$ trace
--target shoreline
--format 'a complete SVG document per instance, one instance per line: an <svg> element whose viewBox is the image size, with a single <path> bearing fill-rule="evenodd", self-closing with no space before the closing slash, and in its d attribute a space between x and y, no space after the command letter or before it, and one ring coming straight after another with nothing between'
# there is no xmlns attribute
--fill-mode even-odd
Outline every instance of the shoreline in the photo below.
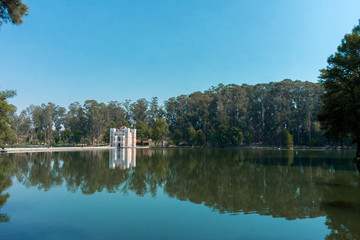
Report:
<svg viewBox="0 0 360 240"><path fill-rule="evenodd" d="M21 148L5 148L6 153L25 153L46 152L52 152L75 151L79 151L100 150L117 149L117 147L103 146L86 146L82 147L81 146L77 147L37 147L31 148L27 147ZM248 146L244 147L227 147L229 148L250 149L273 150L328 150L332 151L341 150L355 150L353 149L331 149L324 147L314 147L310 148L304 147L295 147L292 149L288 149L280 148L265 146ZM192 146L194 147L186 146L182 147L176 146L169 147L150 147L150 149L196 149L219 148L217 147L204 147ZM138 146L134 149L149 149L149 146ZM227 148L222 148L225 149Z"/></svg>
<svg viewBox="0 0 360 240"><path fill-rule="evenodd" d="M31 148L5 148L5 151L7 151L7 153L20 153L39 152L52 152L71 151L80 151L95 150L99 150L114 149L117 147L103 146L87 146L85 147L49 147L37 148L39 147Z"/></svg>
<svg viewBox="0 0 360 240"><path fill-rule="evenodd" d="M46 147L38 148L40 147L28 148L7 148L3 149L8 152L5 153L23 153L42 152L53 152L72 151L79 151L98 150L117 149L117 147L105 146L86 146L82 147ZM135 148L136 149L142 149L146 148L148 149L150 147L142 147L140 146Z"/></svg>

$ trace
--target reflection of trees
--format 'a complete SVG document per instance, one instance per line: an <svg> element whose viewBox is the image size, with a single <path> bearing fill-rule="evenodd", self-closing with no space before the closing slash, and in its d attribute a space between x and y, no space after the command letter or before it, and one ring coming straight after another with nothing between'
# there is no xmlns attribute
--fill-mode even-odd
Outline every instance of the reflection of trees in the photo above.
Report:
<svg viewBox="0 0 360 240"><path fill-rule="evenodd" d="M360 181L358 173L347 173L334 179L328 183L326 187L323 188L322 192L323 200L320 208L327 214L326 224L332 232L326 238L330 240L339 239L360 239L359 217L360 215Z"/></svg>
<svg viewBox="0 0 360 240"><path fill-rule="evenodd" d="M61 185L65 183L68 190L74 192L79 189L85 194L90 194L103 191L105 189L110 192L114 192L119 190L119 186L127 180L128 171L121 171L118 169L112 170L108 168L108 162L104 159L104 155L109 154L106 152L99 152L93 151L91 152L75 152L57 153L19 154L9 155L16 161L16 170L15 174L18 180L27 187L36 186L40 189L47 190L54 186Z"/></svg>
<svg viewBox="0 0 360 240"><path fill-rule="evenodd" d="M356 230L357 215L360 210L360 197L353 197L360 185L356 173L348 170L355 170L352 162L344 162L345 158L351 159L351 153L341 152L245 150L233 149L201 149L183 150L179 149L170 151L158 150L142 150L137 152L136 167L124 170L116 169L109 169L109 152L104 151L84 152L75 152L44 154L21 154L11 155L16 164L15 174L18 180L28 187L35 186L41 189L47 190L54 186L65 184L69 191L74 192L79 190L86 194L104 191L113 192L123 192L132 191L141 196L147 193L156 195L159 188L171 197L207 206L215 211L222 213L255 213L291 219L323 216L327 215L327 225L335 232L327 236L331 239L351 233L358 237Z"/></svg>
<svg viewBox="0 0 360 240"><path fill-rule="evenodd" d="M165 191L171 196L197 203L203 203L213 209L222 212L228 212L233 213L241 211L247 213L256 212L260 214L269 215L276 217L284 217L291 219L318 216L324 214L318 209L320 197L316 189L313 188L315 180L314 172L308 171L301 171L303 169L280 165L285 162L278 158L276 163L261 157L261 153L251 157L248 152L233 152L218 150L219 151L197 152L185 151L180 161L172 161L171 169L176 169L167 180L165 187ZM256 164L256 162L262 162L262 164ZM253 158L249 161L249 157Z"/></svg>
<svg viewBox="0 0 360 240"><path fill-rule="evenodd" d="M15 175L19 181L19 182L23 183L26 187L35 186L39 189L49 190L51 187L62 184L63 180L60 167L60 162L58 158L57 154L51 154L45 153L41 154L31 153L24 154L13 154L9 156L12 160L18 160L15 161L16 167Z"/></svg>
<svg viewBox="0 0 360 240"><path fill-rule="evenodd" d="M10 196L8 193L4 193L4 191L12 185L11 178L10 180L11 174L15 166L13 162L11 161L7 161L0 158L0 210L5 204ZM5 214L0 213L0 222L9 222L10 218Z"/></svg>

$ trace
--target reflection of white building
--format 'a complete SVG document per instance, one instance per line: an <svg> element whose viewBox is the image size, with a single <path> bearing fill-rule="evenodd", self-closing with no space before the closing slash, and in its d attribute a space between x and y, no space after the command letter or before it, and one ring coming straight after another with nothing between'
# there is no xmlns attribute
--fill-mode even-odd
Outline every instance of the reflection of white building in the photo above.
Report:
<svg viewBox="0 0 360 240"><path fill-rule="evenodd" d="M136 149L132 148L119 148L115 149L110 149L109 156L109 168L113 169L118 168L123 169L127 169L131 167L136 167Z"/></svg>
<svg viewBox="0 0 360 240"><path fill-rule="evenodd" d="M132 147L136 147L136 129L132 129L125 127L127 126L123 126L119 129L114 128L110 128L110 146L113 147L125 147L123 148Z"/></svg>

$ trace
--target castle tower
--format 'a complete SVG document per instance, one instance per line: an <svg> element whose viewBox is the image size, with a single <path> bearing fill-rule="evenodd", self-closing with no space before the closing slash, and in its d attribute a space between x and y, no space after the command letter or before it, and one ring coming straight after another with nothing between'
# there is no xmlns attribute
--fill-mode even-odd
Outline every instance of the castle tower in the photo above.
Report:
<svg viewBox="0 0 360 240"><path fill-rule="evenodd" d="M110 131L110 146L112 147L131 148L135 148L136 146L136 129L132 129L125 127L127 126L123 126L119 129L111 128Z"/></svg>

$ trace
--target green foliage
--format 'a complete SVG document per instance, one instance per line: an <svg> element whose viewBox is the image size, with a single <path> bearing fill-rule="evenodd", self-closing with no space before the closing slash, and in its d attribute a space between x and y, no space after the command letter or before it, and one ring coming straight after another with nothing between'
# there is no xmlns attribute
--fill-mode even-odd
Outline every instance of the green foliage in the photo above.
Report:
<svg viewBox="0 0 360 240"><path fill-rule="evenodd" d="M229 130L228 137L229 135L229 140L231 143L232 144L238 146L236 145L241 145L244 139L243 138L243 134L239 128L235 127L231 127Z"/></svg>
<svg viewBox="0 0 360 240"><path fill-rule="evenodd" d="M143 98L140 99L130 105L130 108L132 120L133 123L140 120L141 122L145 122L147 117L147 112L148 106L149 104L147 100Z"/></svg>
<svg viewBox="0 0 360 240"><path fill-rule="evenodd" d="M196 129L202 129L209 143L213 145L219 144L213 132L223 124L240 129L244 133L249 133L242 140L248 144L257 143L269 145L279 145L281 141L281 130L286 126L297 137L293 140L297 144L305 144L310 140L317 137L321 138L321 134L317 135L313 134L314 130L313 123L317 121L316 114L321 103L320 96L323 92L322 86L316 83L296 81L286 79L280 82L274 82L267 84L258 84L254 86L244 84L240 86L233 84L226 85L220 84L202 93L196 92L189 95L183 95L168 99L164 105L166 112L166 118L169 124L169 129L173 132L176 128L186 134L189 124ZM232 142L229 138L225 145L232 144ZM316 138L315 142L320 142Z"/></svg>
<svg viewBox="0 0 360 240"><path fill-rule="evenodd" d="M147 125L151 128L153 127L155 122L156 118L162 118L164 114L163 108L159 106L158 99L157 97L153 97L150 103L149 110L148 108L147 114L147 118L146 116L147 121Z"/></svg>
<svg viewBox="0 0 360 240"><path fill-rule="evenodd" d="M108 128L108 124L110 121L109 117L109 113L107 107L104 103L98 103L97 101L91 100L86 100L84 106L84 111L86 118L86 126L88 133L88 140L93 144L99 144L102 137L104 133Z"/></svg>
<svg viewBox="0 0 360 240"><path fill-rule="evenodd" d="M145 123L140 120L137 120L136 123L135 127L137 131L136 132L137 138L138 140L145 139L149 137L149 132L148 127Z"/></svg>
<svg viewBox="0 0 360 240"><path fill-rule="evenodd" d="M195 141L196 139L196 145L201 146L205 145L206 141L204 132L201 129L197 131L196 134Z"/></svg>
<svg viewBox="0 0 360 240"><path fill-rule="evenodd" d="M245 135L244 140L244 142L246 145L250 145L253 141L253 136L250 132L246 132Z"/></svg>
<svg viewBox="0 0 360 240"><path fill-rule="evenodd" d="M293 137L289 132L287 129L283 129L282 133L281 137L282 135L282 147L284 147L288 149L292 149L293 147Z"/></svg>
<svg viewBox="0 0 360 240"><path fill-rule="evenodd" d="M113 121L111 121L108 126L108 128L116 128L116 123Z"/></svg>
<svg viewBox="0 0 360 240"><path fill-rule="evenodd" d="M164 118L158 119L160 118L157 118L154 124L154 126L151 130L151 136L152 140L156 143L160 141L165 141L170 132L169 129L169 127L165 119Z"/></svg>
<svg viewBox="0 0 360 240"><path fill-rule="evenodd" d="M175 129L172 136L172 140L173 140L175 145L179 145L183 138L183 134L180 130L176 129Z"/></svg>
<svg viewBox="0 0 360 240"><path fill-rule="evenodd" d="M194 127L191 126L187 129L186 134L186 140L189 144L193 145L195 143L196 139L195 140L196 134L196 129L195 131Z"/></svg>
<svg viewBox="0 0 360 240"><path fill-rule="evenodd" d="M7 99L14 97L17 93L14 91L9 90L5 91L1 91L0 94L0 146L1 146L5 143L11 143L15 142L16 138L15 132L14 131L11 127L12 122L13 124L13 120L11 117L11 113L12 115L15 111L15 107L7 102Z"/></svg>
<svg viewBox="0 0 360 240"><path fill-rule="evenodd" d="M258 84L253 86L244 84L240 86L235 84L224 85L220 84L205 91L170 98L164 102L164 106L159 106L157 97L148 102L145 98L132 103L129 99L122 103L113 100L107 104L88 99L83 105L77 102L70 104L68 110L52 103L29 107L18 115L14 113L10 114L13 121L12 128L19 137L19 141L26 139L30 142L37 140L48 143L52 142L55 136L60 134L60 129L70 129L73 134L71 141L77 143L100 144L109 142L109 128L124 126L137 128L137 139L146 138L154 132L157 140L157 129L149 131L155 127L156 119L165 119L173 141L178 144L185 140L188 144L199 144L196 139L197 131L201 129L205 137L207 144L214 146L235 146L245 144L259 144L280 146L282 129L287 128L294 136L294 144L299 145L309 144L318 146L327 144L327 140L323 135L316 117L316 113L320 107L320 96L324 91L320 84L286 79L280 82L274 82L267 84Z"/></svg>
<svg viewBox="0 0 360 240"><path fill-rule="evenodd" d="M80 130L75 130L74 139L75 143L80 143L83 136L83 132Z"/></svg>
<svg viewBox="0 0 360 240"><path fill-rule="evenodd" d="M22 17L27 15L28 13L28 9L27 5L22 2L22 0L0 0L0 27L3 23L7 23L10 22L14 24L18 25L23 23Z"/></svg>
<svg viewBox="0 0 360 240"><path fill-rule="evenodd" d="M47 104L43 104L40 106L30 106L28 110L29 114L27 114L31 116L32 123L34 128L26 130L31 133L31 137L37 137L40 142L51 144L50 143L53 139L54 133L59 135L61 127L64 123L65 117L65 110L67 110L63 108L50 102ZM31 127L28 124L27 127ZM55 131L53 130L55 127Z"/></svg>
<svg viewBox="0 0 360 240"><path fill-rule="evenodd" d="M43 130L39 130L37 133L37 139L41 142L39 143L44 143L45 141L45 132Z"/></svg>
<svg viewBox="0 0 360 240"><path fill-rule="evenodd" d="M128 128L131 128L131 125L124 119L121 124L121 126L124 126Z"/></svg>
<svg viewBox="0 0 360 240"><path fill-rule="evenodd" d="M346 34L340 45L338 46L337 51L328 58L328 65L325 69L321 69L320 79L321 84L326 91L322 97L323 104L318 114L318 118L327 137L339 142L346 137L350 137L358 146L357 157L360 157L360 82L359 78L360 60L360 21L359 25L355 26L350 34Z"/></svg>
<svg viewBox="0 0 360 240"><path fill-rule="evenodd" d="M110 143L110 130L106 130L103 137L103 142L106 143Z"/></svg>
<svg viewBox="0 0 360 240"><path fill-rule="evenodd" d="M214 128L211 128L206 136L207 138L207 142L211 144L213 146L215 146L217 143L217 139L216 132Z"/></svg>
<svg viewBox="0 0 360 240"><path fill-rule="evenodd" d="M60 137L58 134L56 134L53 136L55 144L59 144L61 138Z"/></svg>
<svg viewBox="0 0 360 240"><path fill-rule="evenodd" d="M73 135L72 131L69 129L64 129L66 130L62 131L61 136L61 138L64 143L70 143L71 139L72 139Z"/></svg>
<svg viewBox="0 0 360 240"><path fill-rule="evenodd" d="M108 128L105 132L103 136L103 142L107 144L108 143L110 142L110 128L116 128L116 123L113 121L112 121L108 124Z"/></svg>
<svg viewBox="0 0 360 240"><path fill-rule="evenodd" d="M224 147L229 143L228 133L229 129L229 126L225 124L221 124L218 128L216 132L217 142L219 146Z"/></svg>

